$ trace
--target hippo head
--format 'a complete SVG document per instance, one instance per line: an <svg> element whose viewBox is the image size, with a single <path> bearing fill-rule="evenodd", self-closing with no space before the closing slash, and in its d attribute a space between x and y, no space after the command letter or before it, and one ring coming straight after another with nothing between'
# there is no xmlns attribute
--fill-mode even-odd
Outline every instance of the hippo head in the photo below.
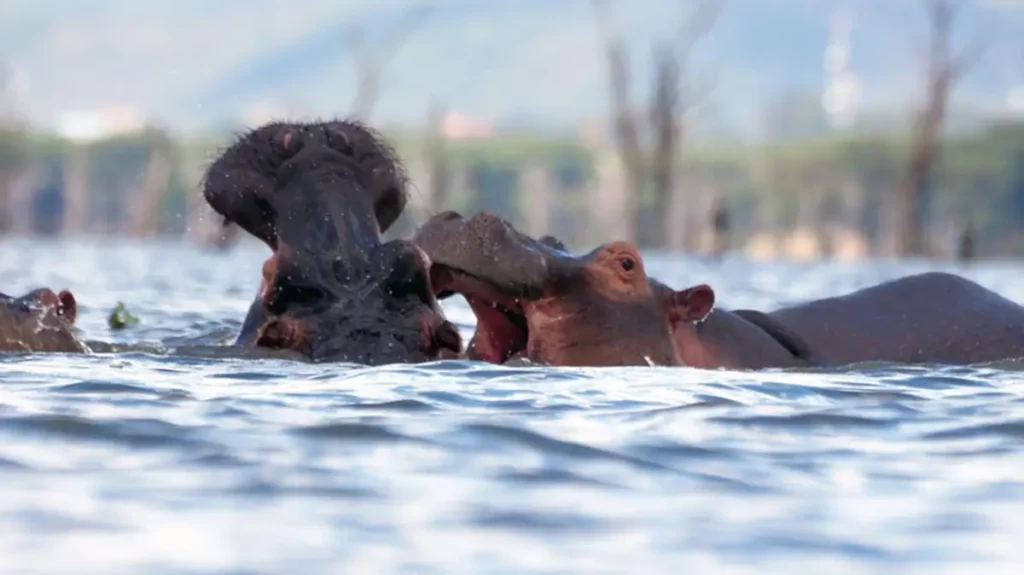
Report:
<svg viewBox="0 0 1024 575"><path fill-rule="evenodd" d="M263 267L263 282L238 341L265 348L291 350L315 361L345 361L366 364L427 361L456 356L462 350L458 331L443 315L430 284L430 260L413 242L400 240L383 243L380 233L396 220L406 202L405 182L401 167L385 144L368 129L355 123L337 121L311 124L270 124L242 137L211 165L204 182L204 194L215 211L265 242L274 251Z"/></svg>
<svg viewBox="0 0 1024 575"><path fill-rule="evenodd" d="M267 124L242 135L215 159L204 174L203 183L204 196L210 206L224 218L264 242L273 250L277 249L278 234L274 224L278 221L274 205L279 171L286 161L307 145L322 146L339 151L347 156L349 188L357 183L361 191L355 192L348 189L335 189L336 196L351 197L357 193L370 203L380 231L384 232L398 219L407 204L406 177L402 166L387 143L369 128L357 122L335 120L324 122L275 122Z"/></svg>
<svg viewBox="0 0 1024 575"><path fill-rule="evenodd" d="M58 293L46 288L39 288L17 298L0 294L0 351L15 351L84 352L85 348L76 337L74 327L77 314L76 300L70 291L64 290Z"/></svg>
<svg viewBox="0 0 1024 575"><path fill-rule="evenodd" d="M571 255L559 241L550 236L537 240L522 234L498 217L485 213L466 219L451 211L435 216L418 230L415 240L434 262L434 289L441 298L457 293L465 297L477 318L477 329L467 349L468 357L500 364L518 356L540 363L569 366L654 365L676 365L681 362L672 337L675 322L694 322L709 314L715 297L709 287L700 286L676 292L647 278L641 256L633 245L623 241L605 244L584 255Z"/></svg>

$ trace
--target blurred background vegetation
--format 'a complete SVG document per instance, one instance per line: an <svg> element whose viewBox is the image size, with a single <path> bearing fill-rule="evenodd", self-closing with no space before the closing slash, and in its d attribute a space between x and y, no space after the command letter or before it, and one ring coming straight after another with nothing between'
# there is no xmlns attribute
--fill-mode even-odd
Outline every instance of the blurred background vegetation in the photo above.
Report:
<svg viewBox="0 0 1024 575"><path fill-rule="evenodd" d="M876 256L1021 257L1024 248L1024 4L978 0L823 1L795 0L672 1L666 0L495 3L465 0L275 4L181 2L159 6L112 1L9 0L0 6L0 227L5 235L172 237L223 248L240 239L208 210L198 192L203 170L221 146L245 128L277 118L358 117L390 137L411 175L413 205L392 234L406 234L428 213L443 209L496 211L532 234L553 233L578 250L615 239L630 239L647 248L712 253L738 249L753 257L856 258Z"/></svg>

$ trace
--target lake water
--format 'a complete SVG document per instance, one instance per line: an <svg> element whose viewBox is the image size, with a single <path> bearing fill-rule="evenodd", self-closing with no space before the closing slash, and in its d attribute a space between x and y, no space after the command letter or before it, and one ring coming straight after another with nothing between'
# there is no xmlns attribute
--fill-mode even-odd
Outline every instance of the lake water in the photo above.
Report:
<svg viewBox="0 0 1024 575"><path fill-rule="evenodd" d="M849 370L736 372L673 368L589 369L507 368L462 362L368 368L225 357L209 346L231 341L256 289L265 248L249 244L227 253L206 253L179 244L56 243L4 240L0 252L0 291L15 295L37 286L73 289L80 303L80 325L88 340L140 343L149 351L88 356L12 355L0 358L0 572L7 573L509 573L1018 573L1024 557L1024 364L944 369L875 365ZM936 266L925 264L767 264L651 255L651 273L677 287L701 281L715 286L721 306L765 308L830 295ZM1024 303L1024 265L992 263L957 271ZM141 318L141 324L123 332L109 332L105 317L120 299ZM469 337L474 320L463 301L452 299L444 307Z"/></svg>

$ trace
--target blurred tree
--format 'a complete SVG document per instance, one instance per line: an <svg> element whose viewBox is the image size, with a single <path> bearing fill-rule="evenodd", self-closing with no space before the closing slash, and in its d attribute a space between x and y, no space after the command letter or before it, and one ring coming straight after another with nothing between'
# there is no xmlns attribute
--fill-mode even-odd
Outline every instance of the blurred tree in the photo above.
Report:
<svg viewBox="0 0 1024 575"><path fill-rule="evenodd" d="M1010 219L1011 225L1024 229L1024 147L1016 149L1010 159L1010 169L1005 204L1007 208L1004 212Z"/></svg>
<svg viewBox="0 0 1024 575"><path fill-rule="evenodd" d="M429 132L426 149L429 167L430 186L429 191L429 208L432 213L437 213L445 209L449 205L451 192L450 188L452 175L446 148L446 141L444 129L444 121L446 114L446 108L438 102L433 102L429 108L428 123Z"/></svg>
<svg viewBox="0 0 1024 575"><path fill-rule="evenodd" d="M794 140L820 136L828 133L830 128L828 117L821 105L819 97L808 91L792 90L784 95L777 101L766 107L764 119L764 126L765 136L770 140Z"/></svg>
<svg viewBox="0 0 1024 575"><path fill-rule="evenodd" d="M28 166L30 159L29 155L28 134L24 129L16 125L6 124L0 126L0 233L4 233L9 229L12 216L9 212L10 194L15 181L23 170Z"/></svg>
<svg viewBox="0 0 1024 575"><path fill-rule="evenodd" d="M356 94L350 109L350 115L365 122L370 121L374 107L379 99L381 88L381 78L384 67L406 41L426 20L430 13L432 6L428 4L418 4L406 10L401 16L397 25L383 43L375 51L368 48L365 41L365 31L358 23L348 26L347 35L348 46L353 58L357 76L356 85Z"/></svg>
<svg viewBox="0 0 1024 575"><path fill-rule="evenodd" d="M675 215L670 208L672 194L676 193L676 179L684 131L683 114L695 105L711 83L694 81L690 73L690 61L695 45L711 30L725 0L702 0L693 12L685 15L675 38L657 41L653 49L654 81L648 112L650 128L645 130L632 101L628 49L616 27L608 0L592 0L607 63L614 138L625 172L627 220L631 221L627 229L629 236L643 244L664 247L668 244L670 226L681 223L672 221ZM653 197L651 226L638 226L639 222L648 219L642 215L642 197L650 184ZM644 133L651 133L651 145L642 145L641 138ZM637 236L642 229L645 237Z"/></svg>
<svg viewBox="0 0 1024 575"><path fill-rule="evenodd" d="M897 223L895 234L895 250L898 255L926 255L929 251L925 242L924 221L930 201L933 166L937 158L951 89L983 54L979 45L957 56L951 54L951 28L960 4L952 0L926 0L931 31L926 64L925 101L915 116L912 131L912 142L906 172L896 197Z"/></svg>

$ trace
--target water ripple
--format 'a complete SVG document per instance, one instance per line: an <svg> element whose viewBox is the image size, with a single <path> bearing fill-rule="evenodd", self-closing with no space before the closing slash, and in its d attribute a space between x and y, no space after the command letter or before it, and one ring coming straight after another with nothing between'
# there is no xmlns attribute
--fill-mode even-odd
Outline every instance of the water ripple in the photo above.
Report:
<svg viewBox="0 0 1024 575"><path fill-rule="evenodd" d="M212 254L164 244L75 244L27 244L0 251L5 294L43 285L70 287L81 302L80 326L96 353L90 356L23 354L0 355L0 564L11 573L667 573L685 570L702 573L943 573L1014 572L1024 560L1024 360L965 367L865 364L847 368L744 372L682 368L554 369L524 363L496 367L462 360L382 367L312 364L288 355L226 348L249 304L265 253L259 247ZM862 266L762 264L753 267L739 259L654 257L650 272L678 287L699 279L715 286L727 307L765 307L867 285L912 269L886 261ZM1020 267L978 267L960 271L1024 302ZM122 333L108 330L105 315L121 300L143 321ZM454 298L443 303L451 319L471 329L473 317L464 302Z"/></svg>
<svg viewBox="0 0 1024 575"><path fill-rule="evenodd" d="M43 435L69 441L80 440L118 443L130 448L172 447L189 448L201 447L207 444L204 440L196 438L192 429L155 419L122 419L115 421L101 421L74 416L49 414L33 414L0 418L0 432L11 432L21 435Z"/></svg>

